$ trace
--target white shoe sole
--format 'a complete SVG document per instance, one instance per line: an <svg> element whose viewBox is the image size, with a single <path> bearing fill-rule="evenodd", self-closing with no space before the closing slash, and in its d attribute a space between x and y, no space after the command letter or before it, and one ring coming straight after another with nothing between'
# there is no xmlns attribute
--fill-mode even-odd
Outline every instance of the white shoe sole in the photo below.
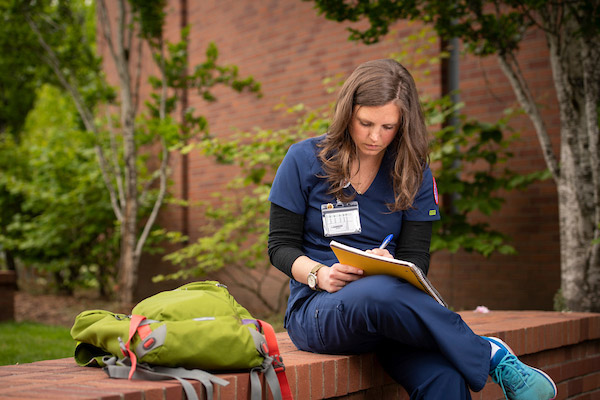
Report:
<svg viewBox="0 0 600 400"><path fill-rule="evenodd" d="M556 398L557 394L557 389L556 385L550 376L543 371L534 367L528 365L528 368L529 367L537 371L541 374L552 384L554 392L554 396L549 400L552 400ZM507 344L502 340L496 337L491 337L487 336L487 338L491 340L493 342L501 347L505 347L511 354L516 356L514 352L510 347L508 344Z"/></svg>

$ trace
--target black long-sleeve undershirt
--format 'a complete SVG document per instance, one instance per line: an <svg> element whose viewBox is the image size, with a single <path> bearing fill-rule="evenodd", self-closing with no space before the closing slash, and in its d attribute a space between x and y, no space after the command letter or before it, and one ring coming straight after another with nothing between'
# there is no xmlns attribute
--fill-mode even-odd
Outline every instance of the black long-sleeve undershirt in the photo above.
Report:
<svg viewBox="0 0 600 400"><path fill-rule="evenodd" d="M271 264L293 279L291 270L293 262L299 257L303 255L302 243L304 219L303 215L294 213L284 208L272 203L270 211L270 228L268 242L268 252ZM396 251L395 258L411 262L423 270L426 275L429 268L430 255L429 250L432 231L432 221L403 221L401 232L396 241Z"/></svg>

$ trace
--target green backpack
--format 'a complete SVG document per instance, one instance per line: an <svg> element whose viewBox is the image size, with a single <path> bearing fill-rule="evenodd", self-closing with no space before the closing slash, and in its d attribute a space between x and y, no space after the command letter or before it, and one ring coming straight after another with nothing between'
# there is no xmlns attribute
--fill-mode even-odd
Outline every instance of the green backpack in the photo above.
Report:
<svg viewBox="0 0 600 400"><path fill-rule="evenodd" d="M251 370L251 399L261 399L262 393L258 372L263 373L275 399L292 399L273 328L268 323L256 319L230 295L225 285L215 281L193 282L174 290L159 293L142 301L133 308L131 315L117 314L102 310L85 311L78 315L71 330L71 335L78 343L75 350L75 360L80 366L102 366L111 378L163 380L175 378L181 382L188 399L197 399L197 395L191 384L183 379L195 379L204 384L208 400L212 398L213 384L226 385L230 383L205 371L224 371Z"/></svg>

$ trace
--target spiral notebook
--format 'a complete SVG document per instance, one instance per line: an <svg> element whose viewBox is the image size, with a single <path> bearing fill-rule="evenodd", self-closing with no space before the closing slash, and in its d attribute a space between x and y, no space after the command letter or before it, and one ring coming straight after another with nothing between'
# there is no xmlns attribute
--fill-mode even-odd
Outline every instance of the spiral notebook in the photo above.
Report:
<svg viewBox="0 0 600 400"><path fill-rule="evenodd" d="M396 276L405 280L431 296L440 304L447 308L447 305L439 293L427 278L421 269L411 262L375 255L343 244L336 241L331 241L330 246L341 264L349 265L363 270L366 275L375 275L379 274Z"/></svg>

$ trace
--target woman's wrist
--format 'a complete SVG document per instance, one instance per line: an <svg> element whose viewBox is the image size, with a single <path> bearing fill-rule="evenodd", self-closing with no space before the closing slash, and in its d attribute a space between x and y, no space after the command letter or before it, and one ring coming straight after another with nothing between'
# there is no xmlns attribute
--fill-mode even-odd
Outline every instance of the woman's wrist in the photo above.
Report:
<svg viewBox="0 0 600 400"><path fill-rule="evenodd" d="M319 286L319 273L323 268L327 268L327 266L321 263L318 263L312 268L307 277L307 282L309 286L312 290L319 290L323 289Z"/></svg>

